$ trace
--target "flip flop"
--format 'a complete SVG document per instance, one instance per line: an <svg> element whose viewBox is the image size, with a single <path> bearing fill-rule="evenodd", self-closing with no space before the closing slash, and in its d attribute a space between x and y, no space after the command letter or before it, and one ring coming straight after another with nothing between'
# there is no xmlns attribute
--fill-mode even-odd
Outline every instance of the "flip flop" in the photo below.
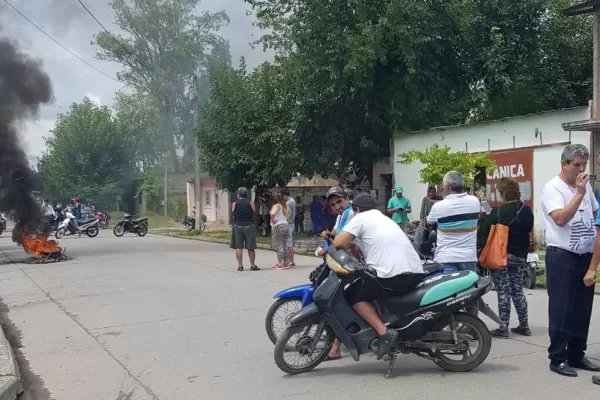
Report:
<svg viewBox="0 0 600 400"><path fill-rule="evenodd" d="M332 361L340 360L341 358L341 354L340 356L336 356L332 357L328 355L324 360L323 362Z"/></svg>

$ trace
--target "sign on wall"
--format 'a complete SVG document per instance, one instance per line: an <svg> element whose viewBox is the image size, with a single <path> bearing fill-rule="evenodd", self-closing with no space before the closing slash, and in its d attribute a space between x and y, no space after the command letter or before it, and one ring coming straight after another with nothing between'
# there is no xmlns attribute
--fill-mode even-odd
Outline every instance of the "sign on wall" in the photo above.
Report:
<svg viewBox="0 0 600 400"><path fill-rule="evenodd" d="M490 159L496 162L498 168L493 172L486 175L486 185L487 199L491 206L497 206L500 199L496 189L496 185L501 178L508 178L517 182L519 185L521 196L521 200L533 210L533 149L526 149L522 150L515 150L496 152L491 152Z"/></svg>

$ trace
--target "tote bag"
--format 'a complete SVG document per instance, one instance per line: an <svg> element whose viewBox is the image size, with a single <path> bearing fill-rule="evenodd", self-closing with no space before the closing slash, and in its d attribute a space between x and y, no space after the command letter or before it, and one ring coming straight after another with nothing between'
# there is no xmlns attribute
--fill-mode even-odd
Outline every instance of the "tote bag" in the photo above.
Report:
<svg viewBox="0 0 600 400"><path fill-rule="evenodd" d="M479 258L480 265L485 268L497 270L506 268L508 263L507 256L507 252L509 228L518 217L524 206L524 202L518 210L515 216L508 225L497 223L492 226L485 246ZM497 217L499 221L499 207L497 210Z"/></svg>

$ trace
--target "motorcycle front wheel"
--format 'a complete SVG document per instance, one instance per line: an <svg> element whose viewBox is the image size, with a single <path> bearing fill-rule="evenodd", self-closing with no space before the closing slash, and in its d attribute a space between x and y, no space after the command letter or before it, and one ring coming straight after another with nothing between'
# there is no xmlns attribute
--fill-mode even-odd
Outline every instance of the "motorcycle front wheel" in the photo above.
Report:
<svg viewBox="0 0 600 400"><path fill-rule="evenodd" d="M108 229L108 221L104 220L100 222L100 227L103 229Z"/></svg>
<svg viewBox="0 0 600 400"><path fill-rule="evenodd" d="M332 330L326 326L319 338L315 338L318 325L308 323L301 325L285 329L278 339L274 351L274 358L277 366L284 372L288 374L298 374L307 372L313 369L321 363L327 356L332 346L335 337ZM293 360L298 360L298 365L292 365ZM310 351L314 344L315 350Z"/></svg>
<svg viewBox="0 0 600 400"><path fill-rule="evenodd" d="M302 308L302 299L298 297L299 298L282 298L273 303L267 313L265 321L265 328L268 336L272 343L276 344L279 336L286 326L287 320L289 317ZM276 326L278 323L282 325L281 327Z"/></svg>
<svg viewBox="0 0 600 400"><path fill-rule="evenodd" d="M145 236L148 232L148 227L146 224L142 224L142 225L138 227L137 232L137 234L141 237Z"/></svg>
<svg viewBox="0 0 600 400"><path fill-rule="evenodd" d="M85 233L91 238L98 236L99 230L97 226L92 226L87 229L86 229Z"/></svg>
<svg viewBox="0 0 600 400"><path fill-rule="evenodd" d="M113 232L116 237L121 237L125 234L125 230L123 222L119 223L114 227Z"/></svg>
<svg viewBox="0 0 600 400"><path fill-rule="evenodd" d="M65 234L65 228L60 228L56 231L55 235L56 239L61 239Z"/></svg>

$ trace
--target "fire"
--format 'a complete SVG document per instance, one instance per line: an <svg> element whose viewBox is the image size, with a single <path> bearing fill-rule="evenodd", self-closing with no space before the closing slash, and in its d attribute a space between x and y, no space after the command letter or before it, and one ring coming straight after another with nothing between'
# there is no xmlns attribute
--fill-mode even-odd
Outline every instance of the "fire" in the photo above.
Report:
<svg viewBox="0 0 600 400"><path fill-rule="evenodd" d="M43 257L43 256L53 252L61 251L61 248L55 240L48 240L47 235L30 236L29 232L25 230L22 235L22 243L25 250L30 253L38 257Z"/></svg>

